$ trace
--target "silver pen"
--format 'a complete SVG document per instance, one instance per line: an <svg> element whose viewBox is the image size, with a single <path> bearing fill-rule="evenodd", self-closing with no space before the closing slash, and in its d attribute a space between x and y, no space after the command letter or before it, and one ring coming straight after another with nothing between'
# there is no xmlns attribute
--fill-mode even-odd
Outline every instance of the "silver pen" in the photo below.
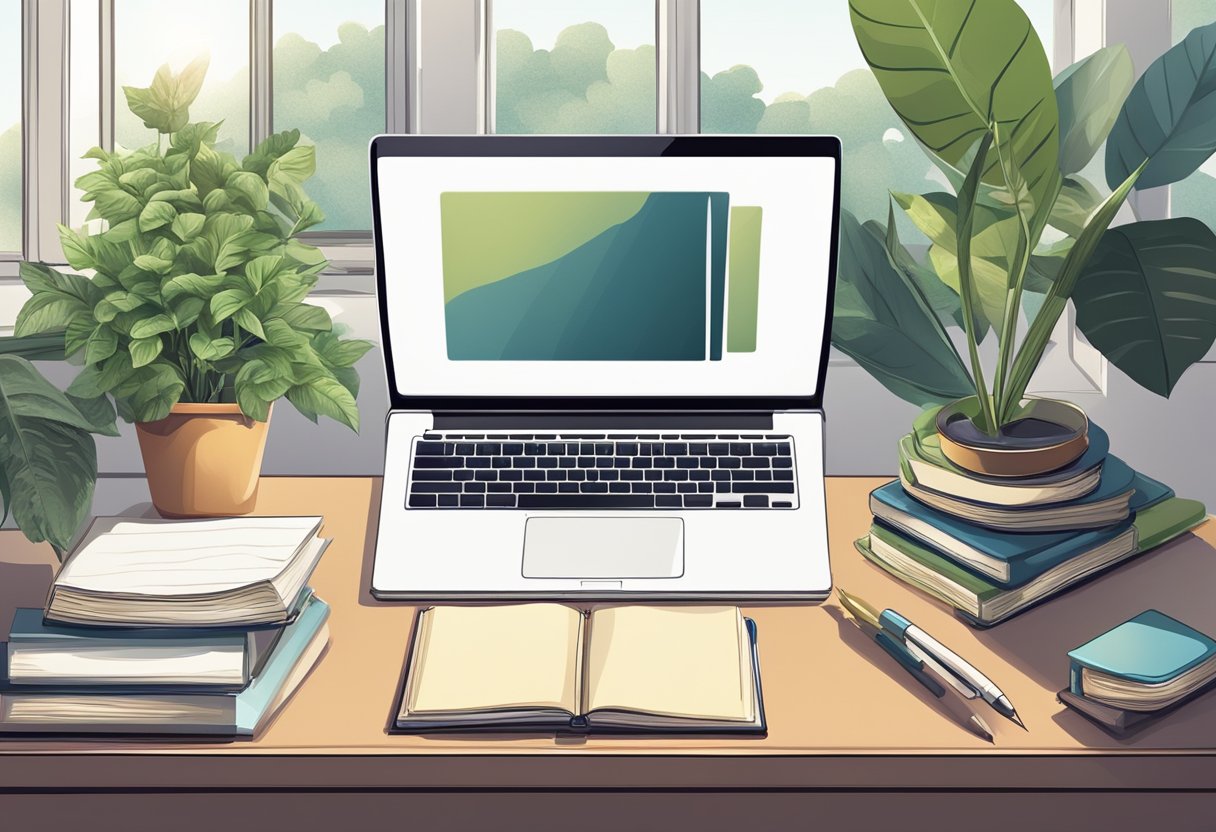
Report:
<svg viewBox="0 0 1216 832"><path fill-rule="evenodd" d="M880 613L861 599L841 593L852 604L862 609L876 621L879 628L907 648L910 652L966 698L980 698L1002 716L1027 730L1011 701L990 678L917 626L892 609L886 609Z"/></svg>

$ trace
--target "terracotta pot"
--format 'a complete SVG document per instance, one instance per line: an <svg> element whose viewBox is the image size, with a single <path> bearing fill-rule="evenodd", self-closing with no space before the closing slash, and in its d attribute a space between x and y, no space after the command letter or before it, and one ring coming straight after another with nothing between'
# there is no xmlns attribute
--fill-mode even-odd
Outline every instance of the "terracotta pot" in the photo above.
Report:
<svg viewBox="0 0 1216 832"><path fill-rule="evenodd" d="M246 514L254 508L269 421L259 422L243 415L237 404L179 403L172 408L170 415L160 421L137 423L136 428L153 504L161 515L168 517L228 516Z"/></svg>
<svg viewBox="0 0 1216 832"><path fill-rule="evenodd" d="M1014 418L994 436L983 435L969 420L978 407L973 396L942 407L935 419L943 453L952 463L975 473L998 477L1021 477L1034 476L1064 467L1079 458L1088 448L1088 419L1081 409L1069 403L1051 399L1028 397L1023 400Z"/></svg>

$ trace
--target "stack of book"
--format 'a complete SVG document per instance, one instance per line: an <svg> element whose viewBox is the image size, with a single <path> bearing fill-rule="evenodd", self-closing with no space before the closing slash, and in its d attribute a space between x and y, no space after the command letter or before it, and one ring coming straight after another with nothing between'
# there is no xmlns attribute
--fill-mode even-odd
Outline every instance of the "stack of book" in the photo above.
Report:
<svg viewBox="0 0 1216 832"><path fill-rule="evenodd" d="M322 521L318 516L182 521L97 518L54 579L45 609L18 609L10 629L4 678L0 683L0 732L94 734L255 736L305 678L328 644L328 607L307 584L329 541L318 536Z"/></svg>
<svg viewBox="0 0 1216 832"><path fill-rule="evenodd" d="M982 476L954 465L942 452L929 411L900 442L900 479L872 491L869 504L875 520L868 535L855 542L862 555L898 578L950 604L970 623L989 627L1100 572L1174 538L1203 521L1207 513L1201 503L1176 497L1169 487L1135 471L1109 451L1108 435L1091 421L1088 451L1067 467L1039 476L1020 478Z"/></svg>

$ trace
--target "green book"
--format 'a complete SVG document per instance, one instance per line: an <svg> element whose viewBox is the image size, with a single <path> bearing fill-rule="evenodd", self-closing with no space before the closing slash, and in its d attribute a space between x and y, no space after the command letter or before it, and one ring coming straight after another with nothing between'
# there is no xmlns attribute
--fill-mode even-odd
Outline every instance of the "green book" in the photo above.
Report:
<svg viewBox="0 0 1216 832"><path fill-rule="evenodd" d="M856 541L855 545L864 557L898 578L950 604L970 623L986 627L1000 622L1106 569L1152 549L1199 525L1207 517L1204 505L1196 501L1174 497L1138 513L1133 524L1136 534L1136 545L1130 552L1099 558L1076 558L1062 563L1021 586L1008 589L972 573L951 560L878 523L872 525L870 534Z"/></svg>

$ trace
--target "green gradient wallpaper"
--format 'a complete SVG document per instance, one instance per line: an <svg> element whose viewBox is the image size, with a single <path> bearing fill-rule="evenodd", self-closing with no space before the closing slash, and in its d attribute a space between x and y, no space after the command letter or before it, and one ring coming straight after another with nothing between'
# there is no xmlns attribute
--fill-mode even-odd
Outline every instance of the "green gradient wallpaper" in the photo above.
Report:
<svg viewBox="0 0 1216 832"><path fill-rule="evenodd" d="M447 192L440 196L447 357L451 360L701 361L722 359L724 341L755 350L761 210L738 215L724 192ZM726 316L728 241L741 249L730 254L730 274L741 273L740 286L730 287L730 301L743 309L731 313L731 325L750 331L728 335ZM736 216L744 227L739 233L729 227Z"/></svg>

